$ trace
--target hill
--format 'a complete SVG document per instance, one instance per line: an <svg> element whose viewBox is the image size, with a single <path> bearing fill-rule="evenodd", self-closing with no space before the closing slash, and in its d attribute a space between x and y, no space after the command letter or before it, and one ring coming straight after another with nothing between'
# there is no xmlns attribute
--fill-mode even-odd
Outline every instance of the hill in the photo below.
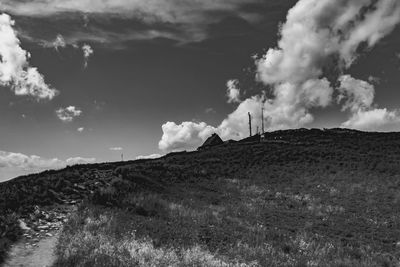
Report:
<svg viewBox="0 0 400 267"><path fill-rule="evenodd" d="M268 133L264 142L224 144L204 151L172 153L159 159L75 166L60 170L22 177L0 184L0 205L2 229L1 238L4 250L20 236L19 223L20 218L30 227L63 219L64 225L57 248L57 266L316 266L398 266L400 258L400 133L368 133L344 129L317 130L298 129ZM75 212L67 213L70 205L78 207Z"/></svg>

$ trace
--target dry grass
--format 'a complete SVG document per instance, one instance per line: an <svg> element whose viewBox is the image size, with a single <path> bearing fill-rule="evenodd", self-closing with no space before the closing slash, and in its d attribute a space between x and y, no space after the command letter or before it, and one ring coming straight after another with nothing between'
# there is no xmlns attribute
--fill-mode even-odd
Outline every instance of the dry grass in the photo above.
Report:
<svg viewBox="0 0 400 267"><path fill-rule="evenodd" d="M59 241L57 250L58 260L55 266L400 266L400 164L400 134L371 134L319 132L315 130L288 135L282 134L284 142L270 142L261 144L224 146L204 152L173 154L161 159L128 163L124 166L107 166L107 172L100 188L95 188L97 178L91 176L94 167L80 170L84 181L91 181L85 187L95 191L91 198L82 204L66 225Z"/></svg>

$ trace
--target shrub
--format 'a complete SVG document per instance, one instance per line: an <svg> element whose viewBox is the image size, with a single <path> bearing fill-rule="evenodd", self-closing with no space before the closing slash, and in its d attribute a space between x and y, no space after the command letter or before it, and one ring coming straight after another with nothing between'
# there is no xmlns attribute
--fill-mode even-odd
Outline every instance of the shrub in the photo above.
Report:
<svg viewBox="0 0 400 267"><path fill-rule="evenodd" d="M92 203L94 204L106 206L119 206L121 202L121 199L119 194L115 188L111 186L104 188L100 188L95 191L91 198Z"/></svg>
<svg viewBox="0 0 400 267"><path fill-rule="evenodd" d="M7 250L8 250L12 243L16 241L22 233L22 231L19 225L18 217L15 213L11 213L13 214L0 215L0 263L1 263L5 260Z"/></svg>

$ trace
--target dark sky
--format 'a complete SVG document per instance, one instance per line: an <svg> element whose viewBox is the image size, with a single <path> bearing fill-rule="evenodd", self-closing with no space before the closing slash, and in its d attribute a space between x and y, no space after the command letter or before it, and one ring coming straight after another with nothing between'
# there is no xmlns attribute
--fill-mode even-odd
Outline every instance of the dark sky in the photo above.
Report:
<svg viewBox="0 0 400 267"><path fill-rule="evenodd" d="M21 1L0 0L0 8L16 22L13 28L21 42L20 46L31 54L30 65L36 67L45 78L46 83L57 89L61 94L50 100L37 100L28 96L17 96L5 85L0 92L0 137L0 181L15 175L45 169L49 160L58 159L61 166L69 158L81 157L85 160L98 162L119 160L122 152L126 159L133 159L140 155L163 154L157 147L163 133L161 127L167 121L179 123L184 121L203 122L216 127L232 112L236 109L237 105L227 103L226 82L230 79L241 80L243 99L260 93L260 89L255 80L253 55L264 53L268 48L277 46L279 24L284 22L288 11L297 1L293 0L277 1L226 1L217 5L210 1L192 1L169 1L166 7L154 5L155 1L124 8L122 0L115 1L115 6L87 7L84 1L54 1L46 11L40 11L44 0ZM397 28L373 48L362 54L347 73L367 81L370 76L377 77L375 103L388 108L398 108L400 59L396 56L400 51L400 29ZM325 108L314 108L315 121L305 127L337 127L346 117L336 105ZM57 117L56 110L72 105L83 112L71 121L62 121ZM84 44L89 44L93 51L85 68L82 48ZM56 48L53 43L58 35L62 35L64 44ZM10 157L13 152L15 162L6 164ZM38 155L38 159L33 159L30 155ZM159 8L166 9L159 14Z"/></svg>

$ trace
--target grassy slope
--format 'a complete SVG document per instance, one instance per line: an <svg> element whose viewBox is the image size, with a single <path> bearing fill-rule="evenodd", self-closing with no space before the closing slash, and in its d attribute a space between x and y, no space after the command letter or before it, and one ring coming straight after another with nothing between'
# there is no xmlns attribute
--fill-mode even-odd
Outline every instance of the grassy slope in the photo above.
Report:
<svg viewBox="0 0 400 267"><path fill-rule="evenodd" d="M83 166L38 176L44 184L36 189L41 194L40 188L51 187L57 194L57 199L82 198L90 193L90 198L82 203L64 228L57 250L58 256L57 266L230 266L234 265L253 266L399 266L400 216L400 134L368 134L357 132L313 131L288 131L271 134L267 143L247 145L235 144L201 152L174 154L161 159L140 161L121 164ZM29 182L33 177L17 180L7 185L17 187ZM70 189L81 190L79 194ZM32 202L42 198L34 197ZM66 185L56 185L55 181Z"/></svg>
<svg viewBox="0 0 400 267"><path fill-rule="evenodd" d="M309 131L286 135L284 131L276 134L279 141L249 145L233 145L197 153L171 155L162 159L129 164L114 171L115 178L110 187L95 194L91 201L86 201L71 219L64 231L58 247L58 266L131 266L135 263L140 266L230 266L234 265L255 266L398 266L400 254L396 244L400 239L400 134L327 133Z"/></svg>

